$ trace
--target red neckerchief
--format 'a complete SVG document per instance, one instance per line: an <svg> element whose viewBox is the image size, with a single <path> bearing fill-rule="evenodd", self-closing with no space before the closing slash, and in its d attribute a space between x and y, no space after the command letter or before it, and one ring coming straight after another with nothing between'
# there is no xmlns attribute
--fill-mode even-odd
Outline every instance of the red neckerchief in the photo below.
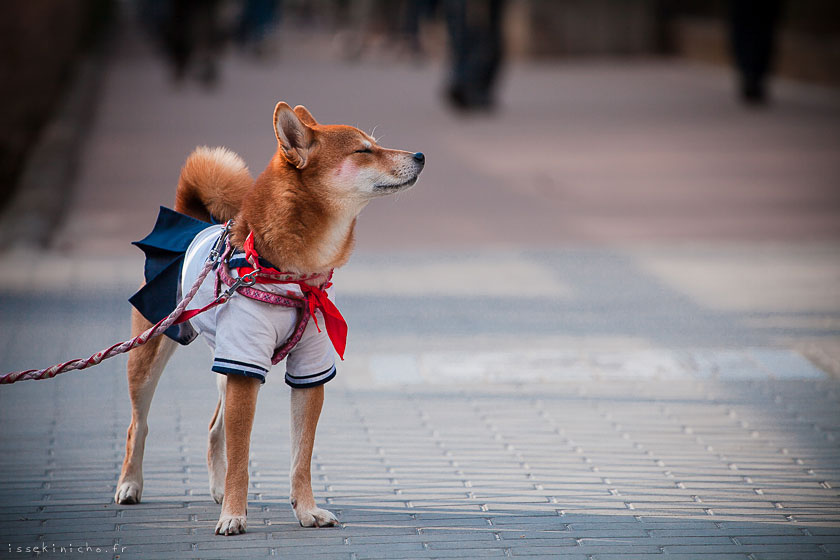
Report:
<svg viewBox="0 0 840 560"><path fill-rule="evenodd" d="M335 305L329 298L326 291L332 284L328 279L321 287L313 286L300 279L300 275L279 271L273 268L259 266L259 256L254 247L254 234L250 232L243 245L246 259L253 267L238 267L239 277L257 270L258 274L256 278L257 283L288 284L297 284L303 292L312 318L318 331L322 332L314 311L320 309L323 316L327 333L337 353L342 360L345 351L348 328L345 320ZM297 280L280 278L297 276Z"/></svg>

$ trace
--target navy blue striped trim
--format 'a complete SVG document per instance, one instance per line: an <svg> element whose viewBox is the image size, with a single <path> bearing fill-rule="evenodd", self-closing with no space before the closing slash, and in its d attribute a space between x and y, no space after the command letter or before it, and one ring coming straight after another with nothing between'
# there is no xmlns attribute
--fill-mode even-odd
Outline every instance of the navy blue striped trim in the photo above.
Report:
<svg viewBox="0 0 840 560"><path fill-rule="evenodd" d="M335 368L335 364L330 367L318 373L310 375L301 376L297 376L287 372L287 376L288 376L294 379L306 379L315 377L323 375L327 373L331 370Z"/></svg>
<svg viewBox="0 0 840 560"><path fill-rule="evenodd" d="M228 359L219 358L215 358L213 362L219 362L236 365L244 366L253 368L258 369L264 372L268 372L268 369L267 369L255 364Z"/></svg>
<svg viewBox="0 0 840 560"><path fill-rule="evenodd" d="M229 268L250 267L251 265L245 258L243 251L235 251L229 259ZM270 262L258 256L258 261L261 267L266 268L273 268L277 270L282 270Z"/></svg>
<svg viewBox="0 0 840 560"><path fill-rule="evenodd" d="M259 379L261 383L265 383L265 376L252 372L219 366L214 366L210 369L215 372L226 375L232 374L233 375L240 375L253 378Z"/></svg>
<svg viewBox="0 0 840 560"><path fill-rule="evenodd" d="M334 370L331 375L324 379L319 381L307 383L295 383L291 382L288 376L285 379L286 384L293 388L309 388L319 386L324 384L330 381L336 376L337 370Z"/></svg>

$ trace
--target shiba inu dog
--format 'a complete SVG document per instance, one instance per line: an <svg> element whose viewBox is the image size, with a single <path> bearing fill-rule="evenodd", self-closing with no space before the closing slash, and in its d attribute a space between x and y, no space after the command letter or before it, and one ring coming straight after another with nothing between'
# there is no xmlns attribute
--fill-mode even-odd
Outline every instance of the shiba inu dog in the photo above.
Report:
<svg viewBox="0 0 840 560"><path fill-rule="evenodd" d="M354 229L359 212L374 198L402 191L414 185L426 162L422 153L383 148L371 136L352 126L318 124L306 107L279 102L273 120L278 149L263 173L254 181L240 157L224 148L198 148L189 156L181 172L175 199L175 210L200 229L185 251L186 259L180 274L179 294L190 281L190 259L201 259L223 228L209 222L234 220L230 226L230 271L238 257L244 270L278 269L294 281L276 286L255 284L253 288L305 298L319 296L319 307L301 319L301 311L235 295L229 302L188 321L193 334L203 334L213 348L219 399L210 423L207 455L211 495L222 507L215 533L233 536L246 530L249 449L258 389L268 372L274 349L295 332L299 339L288 352L286 381L291 387L291 505L300 524L311 528L336 525L335 515L316 506L311 486L310 466L315 434L324 398L324 384L336 374L332 346L338 347L333 333L323 333L318 324L330 327L325 296L331 271L347 262L354 244ZM127 433L125 457L115 495L117 504L139 503L143 488L142 464L150 404L161 373L177 345L173 339L161 336L131 352L127 368L132 417ZM153 322L136 309L132 312L132 331L134 336L150 327ZM208 277L194 299L212 298L213 278ZM150 287L148 260L145 288ZM245 257L236 256L245 247Z"/></svg>

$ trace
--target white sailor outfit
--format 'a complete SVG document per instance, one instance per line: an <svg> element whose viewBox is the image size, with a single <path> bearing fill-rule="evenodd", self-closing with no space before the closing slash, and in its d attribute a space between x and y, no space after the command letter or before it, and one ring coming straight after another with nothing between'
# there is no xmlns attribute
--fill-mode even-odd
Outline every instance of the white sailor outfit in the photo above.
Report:
<svg viewBox="0 0 840 560"><path fill-rule="evenodd" d="M190 319L189 325L204 337L214 352L212 371L226 375L243 375L259 379L263 382L272 365L272 356L292 335L297 325L299 309L269 304L241 296L233 296L224 304L211 309ZM313 320L309 320L300 340L287 355L285 381L290 387L301 388L313 387L326 383L336 375L335 352L325 328L320 333ZM187 248L180 278L180 293L190 289L200 273L209 254L222 232L224 226L214 225L199 232ZM209 274L192 301L191 308L200 308L214 299L215 275ZM260 284L253 288L285 296L302 297L302 292L297 284ZM320 310L315 310L316 317L322 325L324 321ZM327 292L333 300L333 292L331 286ZM237 271L232 267L231 274L236 277Z"/></svg>

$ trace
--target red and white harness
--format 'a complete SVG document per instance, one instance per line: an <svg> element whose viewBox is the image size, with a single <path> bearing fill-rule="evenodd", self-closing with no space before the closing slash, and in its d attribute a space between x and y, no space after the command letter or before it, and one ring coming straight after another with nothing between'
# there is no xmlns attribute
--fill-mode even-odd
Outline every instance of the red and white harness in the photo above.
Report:
<svg viewBox="0 0 840 560"><path fill-rule="evenodd" d="M256 284L294 284L300 287L303 297L297 297L290 295L285 296L254 288L253 285L241 285L236 291L245 297L266 303L288 307L296 307L301 310L296 327L289 339L281 347L276 349L272 359L272 364L278 364L300 340L310 318L314 321L317 329L321 331L315 311L320 310L323 317L327 333L339 357L343 360L346 345L347 329L346 322L334 303L330 300L326 291L331 285L332 269L326 274L301 275L260 266L259 256L254 248L253 232L250 232L244 243L245 258L252 267L238 267L239 278L250 277L255 279ZM217 269L215 295L219 297L221 282L231 288L238 279L231 276L227 264L227 258L233 249L227 242L221 265ZM309 283L324 278L319 285Z"/></svg>

